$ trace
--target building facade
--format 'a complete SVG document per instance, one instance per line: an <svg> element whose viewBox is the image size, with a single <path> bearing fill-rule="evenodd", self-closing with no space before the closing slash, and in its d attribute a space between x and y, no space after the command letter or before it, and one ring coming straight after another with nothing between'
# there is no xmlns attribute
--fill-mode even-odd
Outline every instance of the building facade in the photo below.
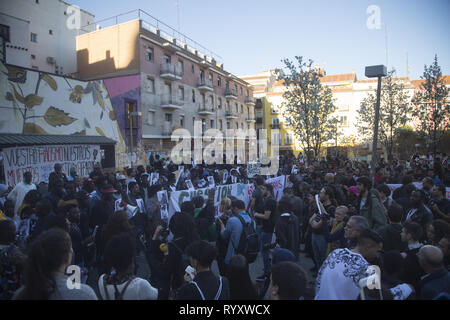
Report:
<svg viewBox="0 0 450 320"><path fill-rule="evenodd" d="M91 31L95 29L94 23L94 15L60 0L16 0L12 1L0 1L0 28L1 34L6 40L6 59L4 63L62 75L71 74L77 72L76 37L80 31L80 27Z"/></svg>
<svg viewBox="0 0 450 320"><path fill-rule="evenodd" d="M212 55L208 55L202 52L200 47L196 48L196 43L188 43L185 36L171 37L168 32L156 27L147 20L140 10L140 18L77 36L78 73L84 80L128 76L133 77L138 92L135 100L127 101L123 106L127 141L146 154L152 152L168 156L176 142L171 140L172 132L178 128L185 128L194 136L194 123L200 120L202 133L209 129L217 129L225 133L226 129L255 129L255 102L250 84L224 70L223 65ZM137 115L130 119L130 114Z"/></svg>

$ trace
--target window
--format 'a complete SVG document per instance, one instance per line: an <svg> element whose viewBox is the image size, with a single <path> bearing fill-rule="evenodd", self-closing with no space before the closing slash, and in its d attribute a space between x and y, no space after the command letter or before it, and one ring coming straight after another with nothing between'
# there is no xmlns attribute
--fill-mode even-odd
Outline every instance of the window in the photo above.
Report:
<svg viewBox="0 0 450 320"><path fill-rule="evenodd" d="M32 69L39 70L38 66L32 66Z"/></svg>
<svg viewBox="0 0 450 320"><path fill-rule="evenodd" d="M154 95L155 91L155 81L152 77L148 76L147 75L146 90L149 93L153 93Z"/></svg>
<svg viewBox="0 0 450 320"><path fill-rule="evenodd" d="M181 72L182 75L184 72L184 64L182 60L178 60L178 71Z"/></svg>
<svg viewBox="0 0 450 320"><path fill-rule="evenodd" d="M153 48L149 47L148 48L147 46L146 51L145 57L147 61L153 62L154 60L154 52Z"/></svg>
<svg viewBox="0 0 450 320"><path fill-rule="evenodd" d="M289 145L293 143L292 134L288 133L286 133L285 136L285 145Z"/></svg>
<svg viewBox="0 0 450 320"><path fill-rule="evenodd" d="M221 109L222 107L222 99L220 98L218 98L218 108Z"/></svg>
<svg viewBox="0 0 450 320"><path fill-rule="evenodd" d="M203 134L206 130L206 120L204 119L202 119L202 132Z"/></svg>
<svg viewBox="0 0 450 320"><path fill-rule="evenodd" d="M218 87L221 87L221 79L222 78L218 77L217 84Z"/></svg>
<svg viewBox="0 0 450 320"><path fill-rule="evenodd" d="M204 94L201 94L201 99L202 107L204 108L206 103L206 99Z"/></svg>
<svg viewBox="0 0 450 320"><path fill-rule="evenodd" d="M340 116L340 123L342 127L347 127L348 125L348 123L347 116Z"/></svg>
<svg viewBox="0 0 450 320"><path fill-rule="evenodd" d="M184 101L184 88L180 86L178 89L178 97L180 100Z"/></svg>
<svg viewBox="0 0 450 320"><path fill-rule="evenodd" d="M195 68L193 63L191 66L192 73L194 74L195 72Z"/></svg>
<svg viewBox="0 0 450 320"><path fill-rule="evenodd" d="M223 130L223 123L221 119L219 119L219 129L222 130Z"/></svg>
<svg viewBox="0 0 450 320"><path fill-rule="evenodd" d="M31 59L35 60L36 58L36 57L33 53L31 56Z"/></svg>
<svg viewBox="0 0 450 320"><path fill-rule="evenodd" d="M235 125L237 130L238 128L239 130L239 123L236 122Z"/></svg>
<svg viewBox="0 0 450 320"><path fill-rule="evenodd" d="M193 117L193 122L192 123L194 128L195 124L195 117Z"/></svg>
<svg viewBox="0 0 450 320"><path fill-rule="evenodd" d="M10 42L10 27L6 25L0 24L0 35L5 41L6 42Z"/></svg>
<svg viewBox="0 0 450 320"><path fill-rule="evenodd" d="M203 82L205 78L204 76L204 72L202 69L200 72L200 78L202 82Z"/></svg>
<svg viewBox="0 0 450 320"><path fill-rule="evenodd" d="M37 34L33 33L31 33L31 40L30 38L31 42L33 42L37 43Z"/></svg>
<svg viewBox="0 0 450 320"><path fill-rule="evenodd" d="M240 87L240 95L243 95L243 89L244 88Z"/></svg>
<svg viewBox="0 0 450 320"><path fill-rule="evenodd" d="M49 33L51 35L53 35L53 32L50 28Z"/></svg>
<svg viewBox="0 0 450 320"><path fill-rule="evenodd" d="M210 128L214 128L214 121L212 118L210 121Z"/></svg>
<svg viewBox="0 0 450 320"><path fill-rule="evenodd" d="M155 112L151 111L149 111L148 114L148 125L155 125Z"/></svg>
<svg viewBox="0 0 450 320"><path fill-rule="evenodd" d="M241 103L241 114L243 114L243 105Z"/></svg>
<svg viewBox="0 0 450 320"><path fill-rule="evenodd" d="M242 122L241 124L241 128L243 131L244 127L244 124Z"/></svg>
<svg viewBox="0 0 450 320"><path fill-rule="evenodd" d="M211 73L209 73L209 78L208 78L211 83L213 83L213 74Z"/></svg>
<svg viewBox="0 0 450 320"><path fill-rule="evenodd" d="M214 109L214 98L211 94L209 101L209 103L211 107L211 109Z"/></svg>
<svg viewBox="0 0 450 320"><path fill-rule="evenodd" d="M163 57L163 61L168 64L172 63L171 62L171 56L165 55Z"/></svg>
<svg viewBox="0 0 450 320"><path fill-rule="evenodd" d="M180 126L183 127L184 127L185 123L185 117L186 116L182 115L180 117Z"/></svg>
<svg viewBox="0 0 450 320"><path fill-rule="evenodd" d="M227 122L227 129L230 129L231 127L230 122Z"/></svg>
<svg viewBox="0 0 450 320"><path fill-rule="evenodd" d="M238 104L236 102L235 105L235 109L237 114L239 112L238 108Z"/></svg>
<svg viewBox="0 0 450 320"><path fill-rule="evenodd" d="M171 126L172 124L172 114L170 113L166 113L165 116L165 121L170 123Z"/></svg>
<svg viewBox="0 0 450 320"><path fill-rule="evenodd" d="M137 116L133 116L130 114L137 111L136 107L137 107L135 102L127 102L125 103L126 117L126 128L130 129L130 125L132 129L133 128L137 128Z"/></svg>
<svg viewBox="0 0 450 320"><path fill-rule="evenodd" d="M195 96L195 92L196 91L192 90L192 102L195 103L196 101Z"/></svg>

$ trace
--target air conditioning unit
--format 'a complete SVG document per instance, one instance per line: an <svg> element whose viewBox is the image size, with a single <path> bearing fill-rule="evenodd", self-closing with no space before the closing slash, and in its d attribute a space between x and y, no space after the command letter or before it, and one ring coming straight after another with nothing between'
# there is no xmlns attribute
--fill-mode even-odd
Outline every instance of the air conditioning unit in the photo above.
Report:
<svg viewBox="0 0 450 320"><path fill-rule="evenodd" d="M47 57L47 63L50 64L55 64L56 61L54 57Z"/></svg>

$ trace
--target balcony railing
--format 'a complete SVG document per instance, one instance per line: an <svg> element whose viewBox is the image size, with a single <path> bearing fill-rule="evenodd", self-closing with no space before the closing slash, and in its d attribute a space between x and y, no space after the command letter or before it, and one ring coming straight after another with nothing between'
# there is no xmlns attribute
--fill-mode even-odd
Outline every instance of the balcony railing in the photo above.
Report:
<svg viewBox="0 0 450 320"><path fill-rule="evenodd" d="M262 108L263 106L262 101L260 100L256 100L255 103L255 108Z"/></svg>
<svg viewBox="0 0 450 320"><path fill-rule="evenodd" d="M214 113L214 111L213 107L207 105L199 104L198 109L198 114L203 115L213 115Z"/></svg>
<svg viewBox="0 0 450 320"><path fill-rule="evenodd" d="M169 94L165 94L160 96L161 100L161 106L162 108L173 109L179 109L183 107L184 103L184 101L175 96Z"/></svg>
<svg viewBox="0 0 450 320"><path fill-rule="evenodd" d="M253 105L254 107L255 103L255 99L253 97L247 96L246 96L245 100L245 104L249 105Z"/></svg>
<svg viewBox="0 0 450 320"><path fill-rule="evenodd" d="M235 112L230 111L226 111L225 114L225 118L237 118L237 116Z"/></svg>
<svg viewBox="0 0 450 320"><path fill-rule="evenodd" d="M251 116L247 116L246 119L247 122L255 122L256 121L255 116L249 115Z"/></svg>
<svg viewBox="0 0 450 320"><path fill-rule="evenodd" d="M182 78L182 72L181 68L178 67L180 66L169 64L171 63L162 63L160 67L160 76L166 79L173 80L181 80Z"/></svg>
<svg viewBox="0 0 450 320"><path fill-rule="evenodd" d="M225 94L224 94L226 98L231 99L237 99L237 90L229 88L226 88L225 90Z"/></svg>
<svg viewBox="0 0 450 320"><path fill-rule="evenodd" d="M198 88L199 90L208 91L213 91L213 82L209 80L202 78L200 78L198 82Z"/></svg>

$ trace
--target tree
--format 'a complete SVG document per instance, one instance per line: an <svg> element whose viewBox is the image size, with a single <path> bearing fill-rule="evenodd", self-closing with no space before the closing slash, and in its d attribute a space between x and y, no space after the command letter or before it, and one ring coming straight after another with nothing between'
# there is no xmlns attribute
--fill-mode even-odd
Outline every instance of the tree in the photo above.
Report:
<svg viewBox="0 0 450 320"><path fill-rule="evenodd" d="M441 69L438 63L437 55L435 55L434 63L428 67L425 64L423 76L420 78L424 80L415 93L413 100L414 108L413 114L419 123L418 127L422 135L424 136L428 146L432 145L433 156L436 157L437 147L444 133L449 130L449 122L450 106L448 102L449 89L445 85L442 75Z"/></svg>
<svg viewBox="0 0 450 320"><path fill-rule="evenodd" d="M403 84L398 81L394 78L395 71L394 69L389 72L387 77L382 80L381 96L380 101L380 111L378 135L378 139L382 145L386 148L389 160L392 159L394 141L398 133L398 129L406 124L410 119L410 115L412 111L412 107L409 96L406 92ZM358 118L357 125L359 133L368 140L372 140L373 136L376 100L376 94L369 94L361 103L358 112Z"/></svg>
<svg viewBox="0 0 450 320"><path fill-rule="evenodd" d="M289 73L279 73L278 80L283 80L286 90L283 94L284 101L281 106L285 115L287 125L293 128L294 133L298 139L310 163L311 157L318 157L324 142L332 138L332 131L335 126L331 118L331 114L336 110L330 88L322 86L320 79L324 74L319 70L312 67L313 61L304 62L302 56L295 56L298 66L288 59L281 60Z"/></svg>

